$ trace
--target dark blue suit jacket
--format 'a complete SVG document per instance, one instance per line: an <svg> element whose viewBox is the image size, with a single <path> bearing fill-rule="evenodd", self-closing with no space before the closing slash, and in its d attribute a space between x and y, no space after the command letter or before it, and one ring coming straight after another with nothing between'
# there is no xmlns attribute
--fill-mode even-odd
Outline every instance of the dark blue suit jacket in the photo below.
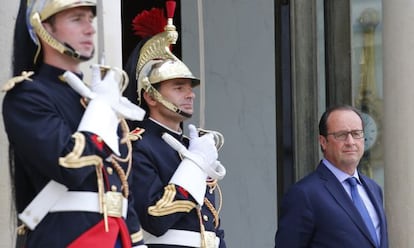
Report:
<svg viewBox="0 0 414 248"><path fill-rule="evenodd" d="M278 228L275 239L275 248L297 248L302 247L323 248L370 248L376 247L370 237L369 233L351 199L335 175L321 162L316 170L292 186L283 198L281 208L281 215L279 219ZM381 235L380 248L388 248L388 239L386 219L383 206L383 198L382 191L379 185L369 178L359 173L360 179L370 198L377 212L380 223Z"/></svg>

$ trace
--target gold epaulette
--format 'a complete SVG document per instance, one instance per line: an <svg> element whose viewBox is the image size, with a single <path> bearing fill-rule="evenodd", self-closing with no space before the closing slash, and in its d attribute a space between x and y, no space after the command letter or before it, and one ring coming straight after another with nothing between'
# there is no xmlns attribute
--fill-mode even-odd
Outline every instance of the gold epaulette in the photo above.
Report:
<svg viewBox="0 0 414 248"><path fill-rule="evenodd" d="M142 139L142 135L145 131L145 129L137 127L128 134L128 139L132 141L135 141L139 139Z"/></svg>
<svg viewBox="0 0 414 248"><path fill-rule="evenodd" d="M31 76L35 73L32 71L26 72L28 71L23 71L20 76L17 76L10 79L5 83L1 89L2 92L6 92L12 89L16 84L21 82L25 80L31 81L33 80L29 77Z"/></svg>

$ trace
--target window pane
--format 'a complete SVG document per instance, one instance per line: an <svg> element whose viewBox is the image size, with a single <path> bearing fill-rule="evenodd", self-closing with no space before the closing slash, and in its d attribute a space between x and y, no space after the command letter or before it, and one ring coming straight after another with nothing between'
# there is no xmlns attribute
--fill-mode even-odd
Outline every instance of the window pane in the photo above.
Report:
<svg viewBox="0 0 414 248"><path fill-rule="evenodd" d="M383 187L384 175L382 131L383 100L382 59L382 5L381 0L351 0L351 40L352 52L351 56L352 64L352 86L353 104L364 112L365 132L365 153L360 165L363 172L375 180Z"/></svg>

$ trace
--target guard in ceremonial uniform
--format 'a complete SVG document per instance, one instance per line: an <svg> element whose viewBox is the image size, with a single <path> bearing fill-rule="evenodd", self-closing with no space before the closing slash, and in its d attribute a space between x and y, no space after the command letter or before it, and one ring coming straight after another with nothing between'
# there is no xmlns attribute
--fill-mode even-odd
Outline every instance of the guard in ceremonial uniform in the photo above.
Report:
<svg viewBox="0 0 414 248"><path fill-rule="evenodd" d="M13 61L14 76L2 89L7 92L3 104L3 119L10 146L10 165L15 195L15 202L19 220L22 224L18 229L19 235L25 235L24 247L84 248L89 247L112 248L145 247L137 214L132 206L131 181L131 143L126 139L129 130L124 119L141 120L146 112L121 96L119 71L113 68L96 65L92 66L93 79L89 88L81 81L82 75L79 65L93 56L94 50L93 38L95 31L93 25L96 9L95 0L22 0L16 22Z"/></svg>
<svg viewBox="0 0 414 248"><path fill-rule="evenodd" d="M144 232L145 243L149 247L184 247L225 248L224 232L220 227L219 213L222 198L218 182L225 174L225 169L217 159L219 150L223 142L223 136L218 132L198 129L193 125L189 125L189 138L183 134L183 121L187 120L193 115L193 102L195 98L193 88L201 83L191 72L184 63L171 53L170 46L176 42L178 35L175 27L172 23L172 15L175 2L167 1L168 22L163 32L154 35L132 53L126 68L132 83L133 78L137 80L137 96L139 105L146 110L147 115L142 122L133 123L138 126L131 134L136 140L133 144L133 178L134 186L133 190L134 198L139 199L135 204ZM143 16L149 16L152 12L161 17L163 11L153 9L145 12ZM145 19L137 16L135 26ZM218 200L216 205L216 195Z"/></svg>

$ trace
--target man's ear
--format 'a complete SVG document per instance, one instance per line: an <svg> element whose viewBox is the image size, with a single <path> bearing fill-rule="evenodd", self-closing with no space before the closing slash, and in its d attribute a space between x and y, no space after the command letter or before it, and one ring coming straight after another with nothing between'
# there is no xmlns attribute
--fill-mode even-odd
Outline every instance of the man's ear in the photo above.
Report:
<svg viewBox="0 0 414 248"><path fill-rule="evenodd" d="M49 34L53 33L54 30L53 29L52 25L48 22L42 22L42 24L45 29Z"/></svg>
<svg viewBox="0 0 414 248"><path fill-rule="evenodd" d="M322 151L324 151L326 146L327 140L327 138L325 136L321 135L319 135L319 141Z"/></svg>
<svg viewBox="0 0 414 248"><path fill-rule="evenodd" d="M155 99L147 92L144 92L143 95L143 97L146 102L148 106L154 106L156 103Z"/></svg>

